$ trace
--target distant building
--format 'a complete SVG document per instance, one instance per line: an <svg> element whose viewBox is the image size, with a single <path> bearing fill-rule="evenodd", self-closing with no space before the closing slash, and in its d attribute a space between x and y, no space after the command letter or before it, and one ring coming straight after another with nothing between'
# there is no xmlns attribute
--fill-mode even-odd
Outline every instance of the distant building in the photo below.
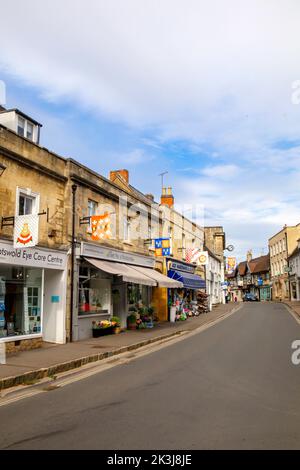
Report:
<svg viewBox="0 0 300 470"><path fill-rule="evenodd" d="M300 301L300 238L297 241L297 246L288 259L289 271L289 279L291 298L292 301Z"/></svg>
<svg viewBox="0 0 300 470"><path fill-rule="evenodd" d="M290 299L290 291L288 269L288 259L297 247L297 241L300 237L300 223L295 226L289 226L285 225L282 230L281 230L269 239L270 262L271 270L272 292L272 300L285 300Z"/></svg>
<svg viewBox="0 0 300 470"><path fill-rule="evenodd" d="M245 294L250 293L256 296L260 300L271 300L270 264L270 259L269 254L261 256L256 258L252 258L252 252L248 251L246 260L239 263L237 267L233 273L227 275L228 289L232 300L242 301Z"/></svg>

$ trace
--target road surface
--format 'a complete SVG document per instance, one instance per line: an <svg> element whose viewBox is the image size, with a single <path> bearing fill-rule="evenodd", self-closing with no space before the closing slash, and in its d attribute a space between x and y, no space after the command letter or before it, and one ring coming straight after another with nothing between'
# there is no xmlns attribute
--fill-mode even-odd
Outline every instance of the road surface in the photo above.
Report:
<svg viewBox="0 0 300 470"><path fill-rule="evenodd" d="M282 304L274 303L247 303L236 313L204 331L145 356L136 359L130 362L69 385L0 407L0 449L300 449L300 367L291 363L291 342L300 338L300 326Z"/></svg>

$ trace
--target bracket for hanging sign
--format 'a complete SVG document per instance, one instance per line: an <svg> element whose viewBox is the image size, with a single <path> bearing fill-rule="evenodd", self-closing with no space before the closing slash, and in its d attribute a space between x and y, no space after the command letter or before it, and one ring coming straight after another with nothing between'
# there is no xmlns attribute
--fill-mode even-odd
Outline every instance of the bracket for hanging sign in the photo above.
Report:
<svg viewBox="0 0 300 470"><path fill-rule="evenodd" d="M1 222L1 229L3 229L3 227L14 226L14 221L15 217L14 216L11 216L7 217L2 217Z"/></svg>
<svg viewBox="0 0 300 470"><path fill-rule="evenodd" d="M80 226L81 225L86 225L90 224L90 222L91 216L86 216L88 217L83 217L79 219Z"/></svg>
<svg viewBox="0 0 300 470"><path fill-rule="evenodd" d="M14 226L15 222L15 216L9 216L7 217L2 217L1 222L1 229L3 229L3 227ZM47 223L49 220L49 209L48 207L46 212L45 210L37 214L39 216L47 215Z"/></svg>

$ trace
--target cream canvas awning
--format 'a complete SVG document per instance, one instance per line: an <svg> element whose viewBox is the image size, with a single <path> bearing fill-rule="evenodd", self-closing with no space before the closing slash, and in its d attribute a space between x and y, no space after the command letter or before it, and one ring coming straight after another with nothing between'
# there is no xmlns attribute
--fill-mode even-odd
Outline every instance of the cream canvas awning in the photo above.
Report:
<svg viewBox="0 0 300 470"><path fill-rule="evenodd" d="M156 281L159 287L174 288L181 288L183 287L183 283L179 281L170 278L153 269L137 266L133 266L134 269L142 274L150 277Z"/></svg>
<svg viewBox="0 0 300 470"><path fill-rule="evenodd" d="M98 269L99 269L110 274L117 275L122 277L123 281L127 282L132 283L151 286L156 286L157 284L156 280L138 271L131 266L116 262L111 262L97 259L93 258L83 258L88 262Z"/></svg>

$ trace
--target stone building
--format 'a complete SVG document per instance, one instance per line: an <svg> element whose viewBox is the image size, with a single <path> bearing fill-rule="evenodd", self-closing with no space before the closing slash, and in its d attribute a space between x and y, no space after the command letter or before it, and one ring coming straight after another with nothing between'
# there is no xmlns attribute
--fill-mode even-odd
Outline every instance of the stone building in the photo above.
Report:
<svg viewBox="0 0 300 470"><path fill-rule="evenodd" d="M210 252L214 254L220 262L220 273L221 277L220 281L222 288L222 298L221 302L225 304L225 295L227 295L227 289L225 285L225 267L226 263L224 255L224 251L226 247L226 236L224 230L222 226L205 226L204 231L205 245ZM209 274L209 277L213 277L213 274Z"/></svg>
<svg viewBox="0 0 300 470"><path fill-rule="evenodd" d="M156 299L162 319L167 320L171 318L171 311L176 303L177 311L181 308L183 304L190 308L196 297L196 293L198 289L205 289L204 270L197 262L192 262L189 258L190 250L202 251L204 242L204 233L203 228L182 214L175 206L175 202L171 187L167 188L163 187L160 202L160 210L162 221L162 237L170 240L170 255L163 258L163 271L167 276L180 282L183 284L182 288L170 290L161 291L160 296Z"/></svg>
<svg viewBox="0 0 300 470"><path fill-rule="evenodd" d="M272 293L272 300L281 300L290 299L289 279L288 272L288 259L296 248L297 246L297 241L300 236L300 224L293 226L289 226L285 225L279 232L272 236L269 240L270 263L271 269Z"/></svg>
<svg viewBox="0 0 300 470"><path fill-rule="evenodd" d="M226 275L229 286L229 292L232 300L242 301L246 293L251 293L259 300L267 301L271 299L270 265L270 259L269 254L254 258L252 256L252 252L250 249L247 254L246 260L239 263L233 273Z"/></svg>
<svg viewBox="0 0 300 470"><path fill-rule="evenodd" d="M291 298L292 301L300 301L300 239L297 239L297 246L288 258L289 275L289 279Z"/></svg>
<svg viewBox="0 0 300 470"><path fill-rule="evenodd" d="M108 179L70 159L68 163L69 185L73 189L75 209L76 256L74 263L74 289L72 328L74 340L83 339L91 336L92 322L111 317L112 315L120 317L122 328L126 327L127 316L139 305L145 307L154 306L157 316L162 320L161 305L155 300L161 297L161 293L182 284L170 279L163 274L163 261L154 257L153 241L162 233L162 221L158 204L135 188L130 184L128 171L124 169L111 171Z"/></svg>
<svg viewBox="0 0 300 470"><path fill-rule="evenodd" d="M67 281L68 274L67 265L67 252L69 243L66 228L64 223L66 210L65 197L67 182L65 160L38 145L41 125L23 113L17 110L6 110L2 108L0 115L0 165L2 169L0 173L0 335L0 341L5 343L7 351L14 351L40 346L42 339L52 342L64 343L66 339L66 321L68 300ZM32 237L37 237L33 247Z"/></svg>
<svg viewBox="0 0 300 470"><path fill-rule="evenodd" d="M44 148L39 144L41 124L19 110L0 109L0 341L7 343L7 349L14 350L40 346L42 341L62 343L69 340L79 340L92 336L92 323L116 315L120 317L122 327L126 326L127 315L138 306L154 307L159 320L169 320L170 299L177 289L186 290L193 293L198 288L203 287L202 268L186 261L186 252L191 248L203 249L203 229L175 210L173 205L174 199L171 193L166 200L163 196L160 204L155 202L152 195L145 195L131 185L128 170L113 170L107 178L70 158L64 158ZM166 237L171 239L170 257L155 257L154 239Z"/></svg>

